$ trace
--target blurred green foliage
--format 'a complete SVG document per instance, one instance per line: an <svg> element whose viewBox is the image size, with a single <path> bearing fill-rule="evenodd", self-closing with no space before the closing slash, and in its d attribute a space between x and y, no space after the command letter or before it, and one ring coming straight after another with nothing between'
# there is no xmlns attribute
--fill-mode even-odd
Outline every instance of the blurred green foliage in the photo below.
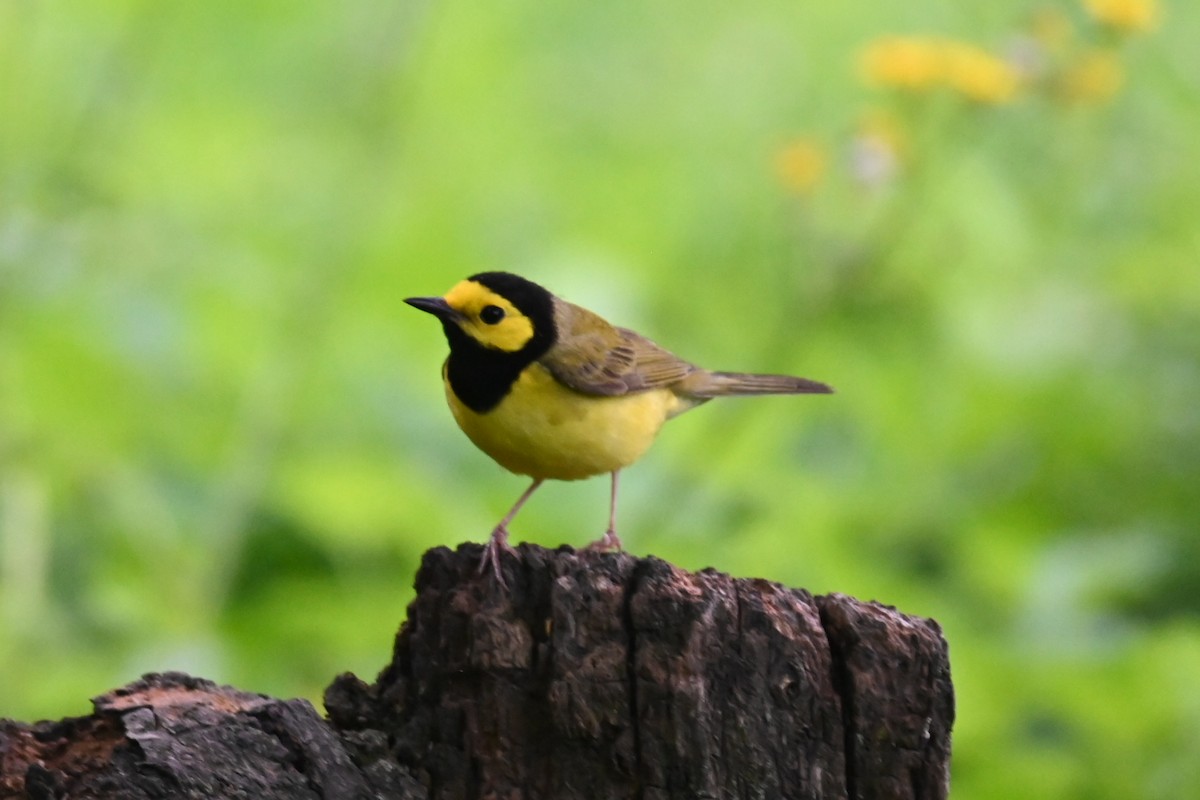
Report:
<svg viewBox="0 0 1200 800"><path fill-rule="evenodd" d="M950 644L959 703L953 782L956 798L1200 798L1200 49L1200 7L1176 2L1157 29L1130 36L1103 30L1072 2L1053 7L1072 42L1108 47L1095 75L1053 64L1062 92L1025 90L996 104L863 83L855 55L887 34L933 35L1045 60L1044 15L1026 3L560 3L9 2L0 5L0 634L1 715L27 719L86 713L85 699L151 670L181 669L262 692L315 698L339 670L370 676L385 663L421 552L434 545L481 539L524 486L470 447L445 410L438 373L445 346L438 328L400 299L441 292L472 271L509 268L711 367L796 372L835 384L837 396L717 402L669 424L654 451L623 480L622 535L632 552L886 602L940 620ZM590 542L605 524L606 480L546 487L518 520L514 536L550 545Z"/></svg>

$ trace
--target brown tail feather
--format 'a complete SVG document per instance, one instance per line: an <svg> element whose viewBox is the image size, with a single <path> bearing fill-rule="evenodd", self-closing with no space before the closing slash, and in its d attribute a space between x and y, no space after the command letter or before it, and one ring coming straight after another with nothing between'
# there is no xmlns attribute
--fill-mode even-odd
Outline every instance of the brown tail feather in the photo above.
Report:
<svg viewBox="0 0 1200 800"><path fill-rule="evenodd" d="M721 396L779 394L831 394L834 390L826 384L805 378L789 376L723 372L708 372L689 377L686 388L687 393L698 398L709 398Z"/></svg>

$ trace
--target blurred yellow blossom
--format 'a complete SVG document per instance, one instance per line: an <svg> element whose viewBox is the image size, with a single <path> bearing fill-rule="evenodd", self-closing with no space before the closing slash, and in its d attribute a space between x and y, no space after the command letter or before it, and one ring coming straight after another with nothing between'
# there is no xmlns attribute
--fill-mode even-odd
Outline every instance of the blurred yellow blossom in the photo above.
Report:
<svg viewBox="0 0 1200 800"><path fill-rule="evenodd" d="M1117 31L1130 33L1147 31L1155 27L1159 17L1159 9L1156 0L1084 0L1084 5L1089 14L1098 22Z"/></svg>
<svg viewBox="0 0 1200 800"><path fill-rule="evenodd" d="M942 68L939 42L933 39L912 37L884 36L867 45L860 57L860 67L867 82L876 85L918 90L930 88L940 81Z"/></svg>
<svg viewBox="0 0 1200 800"><path fill-rule="evenodd" d="M1011 101L1015 96L1019 87L1019 76L1013 66L996 56L974 45L958 42L946 42L943 48L945 83L966 97L980 103L999 104Z"/></svg>
<svg viewBox="0 0 1200 800"><path fill-rule="evenodd" d="M995 104L1009 102L1016 94L1020 84L1018 71L1004 60L973 44L934 37L911 37L885 36L871 43L862 51L859 68L869 84L919 91L945 86L976 102Z"/></svg>
<svg viewBox="0 0 1200 800"><path fill-rule="evenodd" d="M824 175L827 165L827 155L825 149L817 142L810 138L797 138L780 150L776 157L776 172L782 183L789 189L799 194L808 194L819 184Z"/></svg>
<svg viewBox="0 0 1200 800"><path fill-rule="evenodd" d="M1060 96L1068 102L1101 103L1111 99L1122 88L1124 81L1124 71L1116 53L1106 49L1096 49L1085 53L1066 67L1060 77L1058 86Z"/></svg>

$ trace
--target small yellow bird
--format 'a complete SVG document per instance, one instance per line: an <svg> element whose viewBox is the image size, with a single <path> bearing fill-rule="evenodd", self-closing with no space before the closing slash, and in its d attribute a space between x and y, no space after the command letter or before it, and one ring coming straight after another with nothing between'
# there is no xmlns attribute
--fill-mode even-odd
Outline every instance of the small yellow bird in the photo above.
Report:
<svg viewBox="0 0 1200 800"><path fill-rule="evenodd" d="M492 532L479 571L490 565L500 581L499 554L508 546L508 525L537 488L547 479L576 480L608 472L612 476L609 522L604 536L588 547L608 549L622 547L615 528L619 471L643 456L665 421L718 396L833 392L826 384L798 377L709 371L684 361L636 332L611 325L595 313L556 297L540 285L510 273L484 271L457 284L444 297L412 297L404 302L439 317L451 350L442 371L447 400L456 422L474 444L506 469L534 480Z"/></svg>

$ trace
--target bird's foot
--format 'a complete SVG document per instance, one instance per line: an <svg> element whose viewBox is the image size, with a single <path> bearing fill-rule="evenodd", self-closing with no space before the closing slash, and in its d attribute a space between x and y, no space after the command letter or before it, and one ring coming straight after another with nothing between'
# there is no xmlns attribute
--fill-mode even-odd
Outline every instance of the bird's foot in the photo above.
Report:
<svg viewBox="0 0 1200 800"><path fill-rule="evenodd" d="M500 557L503 552L515 554L515 550L508 543L508 532L506 527L500 525L493 530L487 543L484 547L484 552L477 571L477 575L483 575L487 570L489 565L499 584L503 587L508 587L500 569Z"/></svg>
<svg viewBox="0 0 1200 800"><path fill-rule="evenodd" d="M601 538L587 545L584 549L588 551L621 551L623 548L622 544L614 529L610 527Z"/></svg>

